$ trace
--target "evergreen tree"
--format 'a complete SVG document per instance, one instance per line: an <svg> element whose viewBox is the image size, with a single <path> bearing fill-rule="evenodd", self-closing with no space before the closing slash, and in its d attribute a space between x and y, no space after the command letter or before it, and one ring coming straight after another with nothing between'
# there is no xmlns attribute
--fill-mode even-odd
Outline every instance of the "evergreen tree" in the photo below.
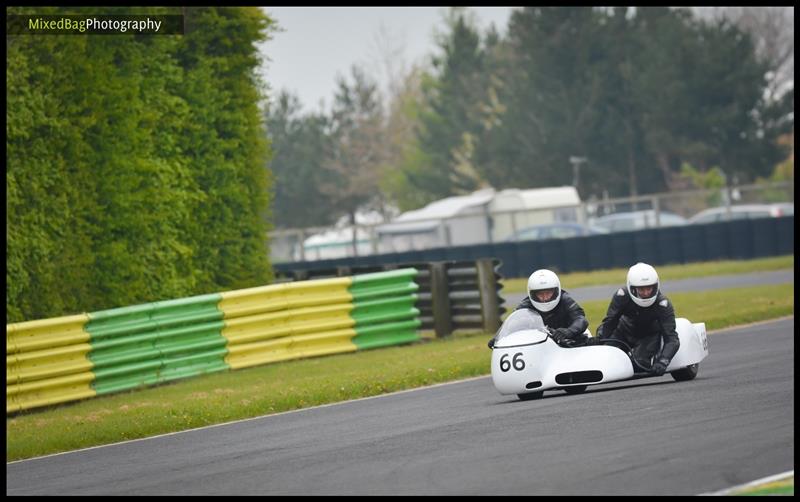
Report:
<svg viewBox="0 0 800 502"><path fill-rule="evenodd" d="M601 14L588 7L563 8L527 7L512 13L507 41L497 53L503 59L498 71L502 84L498 93L503 112L498 121L499 125L488 132L482 145L480 158L493 185L499 187L535 187L573 184L574 179L569 157L589 157L596 168L603 168L602 159L593 154L592 147L596 144L598 131L603 131L606 69L608 64L607 44L602 35Z"/></svg>
<svg viewBox="0 0 800 502"><path fill-rule="evenodd" d="M411 189L428 194L430 200L457 194L468 193L484 185L485 181L475 165L475 147L483 131L483 118L479 104L485 101L488 85L485 62L486 57L479 33L474 22L462 10L454 8L449 13L447 24L449 31L439 38L438 45L441 53L433 58L433 74L422 78L424 101L417 133L421 154L418 160L427 164L413 167L405 172Z"/></svg>
<svg viewBox="0 0 800 502"><path fill-rule="evenodd" d="M273 153L270 169L273 177L272 214L277 228L297 228L329 225L335 222L334 214L331 210L331 202L328 195L322 192L320 187L331 182L324 177L330 173L322 167L331 154L332 143L328 132L330 119L322 113L301 114L299 99L295 96L282 91L277 97L273 105L269 107L266 122Z"/></svg>
<svg viewBox="0 0 800 502"><path fill-rule="evenodd" d="M477 145L479 163L489 181L496 187L548 186L578 183L583 197L606 190L613 195L633 195L681 188L683 181L679 174L682 161L707 169L716 164L744 181L768 170L785 155L775 140L793 126L791 91L779 102L764 101L766 67L757 60L750 37L726 22L700 23L686 10L666 8L559 8L534 7L512 12L507 37L492 54L496 66L497 118ZM588 158L576 181L567 160L572 156Z"/></svg>

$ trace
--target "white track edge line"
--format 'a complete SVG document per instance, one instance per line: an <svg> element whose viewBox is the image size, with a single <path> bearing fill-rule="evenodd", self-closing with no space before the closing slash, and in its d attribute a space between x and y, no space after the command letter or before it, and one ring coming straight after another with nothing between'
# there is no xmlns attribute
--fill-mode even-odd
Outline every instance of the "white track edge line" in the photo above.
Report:
<svg viewBox="0 0 800 502"><path fill-rule="evenodd" d="M84 448L76 450L55 453L37 457L8 462L7 465L30 461L43 459L51 457L86 451L105 447L114 446L157 438L228 425L273 417L288 414L306 411L350 403L372 399L381 398L416 391L430 389L438 387L466 382L479 379L490 378L490 374L453 381L443 382L422 387L401 390L383 394L324 404L253 417L215 424L189 429L151 436Z"/></svg>
<svg viewBox="0 0 800 502"><path fill-rule="evenodd" d="M715 492L703 493L699 495L704 496L719 496L732 494L734 492L759 485L768 483L789 477L794 475L794 470L790 470L779 474L769 476L721 490Z"/></svg>

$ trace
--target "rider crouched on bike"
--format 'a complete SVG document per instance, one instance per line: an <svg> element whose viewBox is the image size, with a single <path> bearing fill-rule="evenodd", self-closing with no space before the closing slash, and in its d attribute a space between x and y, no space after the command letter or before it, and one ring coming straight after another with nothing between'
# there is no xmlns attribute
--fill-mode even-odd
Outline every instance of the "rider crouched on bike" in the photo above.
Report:
<svg viewBox="0 0 800 502"><path fill-rule="evenodd" d="M555 342L562 346L569 347L585 345L593 342L592 338L584 334L589 324L583 309L566 291L561 289L560 280L554 272L546 269L540 269L532 273L528 280L528 295L514 310L527 309L535 311L542 317L544 324L548 327ZM494 345L495 338L493 337L488 344L491 349Z"/></svg>
<svg viewBox="0 0 800 502"><path fill-rule="evenodd" d="M658 274L652 266L640 262L631 267L628 272L626 288L620 288L613 296L604 319L597 330L597 337L601 340L612 339L621 340L631 348L634 361L641 369L648 370L656 375L663 375L667 367L679 348L680 342L676 329L675 313L671 301L660 292Z"/></svg>

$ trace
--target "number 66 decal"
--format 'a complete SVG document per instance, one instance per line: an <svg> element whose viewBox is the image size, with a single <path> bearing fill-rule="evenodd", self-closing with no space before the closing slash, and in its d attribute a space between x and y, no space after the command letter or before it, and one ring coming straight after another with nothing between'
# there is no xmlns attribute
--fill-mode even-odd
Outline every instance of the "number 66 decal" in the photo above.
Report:
<svg viewBox="0 0 800 502"><path fill-rule="evenodd" d="M509 354L505 354L501 357L499 362L500 368L502 372L506 372L510 370L513 363L513 368L518 371L522 371L525 367L525 363L523 359L521 359L522 353L515 353L511 362L508 361Z"/></svg>

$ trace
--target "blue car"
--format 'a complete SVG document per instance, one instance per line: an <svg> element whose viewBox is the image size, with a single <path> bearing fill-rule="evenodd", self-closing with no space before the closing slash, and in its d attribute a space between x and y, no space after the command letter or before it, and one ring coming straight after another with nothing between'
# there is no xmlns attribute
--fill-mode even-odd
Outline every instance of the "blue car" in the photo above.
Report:
<svg viewBox="0 0 800 502"><path fill-rule="evenodd" d="M658 215L658 225L656 222L656 212L651 209L629 212L622 212L606 215L592 220L593 225L606 229L610 232L618 232L639 230L641 229L674 226L681 226L687 224L687 220L681 216L667 211L660 211Z"/></svg>

